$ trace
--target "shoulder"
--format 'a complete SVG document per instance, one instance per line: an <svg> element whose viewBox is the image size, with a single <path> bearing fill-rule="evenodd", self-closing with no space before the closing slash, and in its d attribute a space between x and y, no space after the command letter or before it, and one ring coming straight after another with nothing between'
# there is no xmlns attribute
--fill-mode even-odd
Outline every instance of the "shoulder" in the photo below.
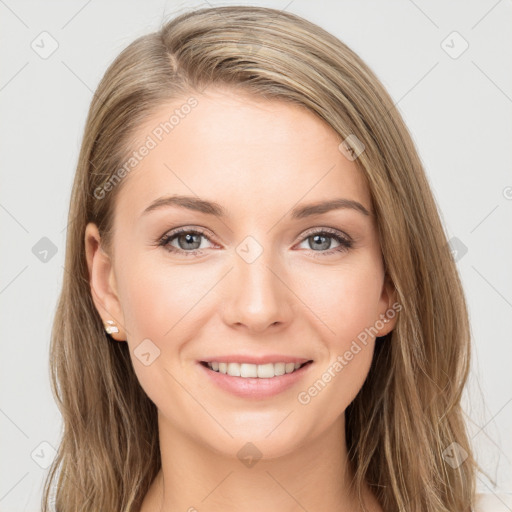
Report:
<svg viewBox="0 0 512 512"><path fill-rule="evenodd" d="M512 494L499 493L495 494L483 493L476 493L476 501L475 508L474 512L510 512L512 509Z"/></svg>

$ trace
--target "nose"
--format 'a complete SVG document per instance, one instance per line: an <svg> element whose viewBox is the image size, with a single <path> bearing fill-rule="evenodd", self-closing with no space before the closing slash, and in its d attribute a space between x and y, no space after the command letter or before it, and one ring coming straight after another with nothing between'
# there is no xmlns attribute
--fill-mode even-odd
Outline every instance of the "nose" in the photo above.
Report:
<svg viewBox="0 0 512 512"><path fill-rule="evenodd" d="M227 278L223 311L224 321L233 328L244 328L254 332L264 332L268 327L284 326L289 323L292 315L292 306L293 294L286 284L285 272L273 256L270 250L264 250L260 256L254 261L246 260L238 254L234 254L234 267Z"/></svg>

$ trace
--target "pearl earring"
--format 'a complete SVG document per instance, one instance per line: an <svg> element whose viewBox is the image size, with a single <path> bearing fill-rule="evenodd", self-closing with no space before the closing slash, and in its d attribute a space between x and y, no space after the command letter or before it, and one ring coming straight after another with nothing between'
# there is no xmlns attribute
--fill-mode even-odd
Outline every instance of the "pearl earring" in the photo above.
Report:
<svg viewBox="0 0 512 512"><path fill-rule="evenodd" d="M107 320L105 323L109 325L105 325L105 331L109 334L118 333L119 331L118 327L116 326L114 321L110 320Z"/></svg>

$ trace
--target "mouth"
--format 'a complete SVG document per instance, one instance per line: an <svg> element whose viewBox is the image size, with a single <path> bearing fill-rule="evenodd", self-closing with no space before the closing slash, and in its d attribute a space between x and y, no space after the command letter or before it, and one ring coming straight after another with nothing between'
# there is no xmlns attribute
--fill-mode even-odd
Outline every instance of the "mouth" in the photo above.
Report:
<svg viewBox="0 0 512 512"><path fill-rule="evenodd" d="M271 379L285 375L292 374L313 363L314 361L310 360L303 363L288 363L282 362L262 364L257 364L230 362L222 362L214 361L210 362L202 361L199 363L210 371L233 377L238 377L244 379Z"/></svg>
<svg viewBox="0 0 512 512"><path fill-rule="evenodd" d="M213 386L235 397L250 400L264 400L273 398L296 386L310 375L314 361L301 359L287 362L277 360L277 362L271 363L259 364L219 361L198 361L198 366L203 374Z"/></svg>

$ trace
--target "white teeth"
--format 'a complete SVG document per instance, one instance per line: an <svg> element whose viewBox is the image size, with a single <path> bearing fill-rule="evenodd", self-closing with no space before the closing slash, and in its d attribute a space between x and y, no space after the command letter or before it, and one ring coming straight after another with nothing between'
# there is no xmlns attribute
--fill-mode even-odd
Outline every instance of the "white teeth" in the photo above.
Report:
<svg viewBox="0 0 512 512"><path fill-rule="evenodd" d="M294 371L295 367L294 363L286 363L285 369L286 373L292 373L290 372Z"/></svg>
<svg viewBox="0 0 512 512"><path fill-rule="evenodd" d="M262 365L255 365L257 368L257 376L260 378L271 378L275 376L274 364L270 363Z"/></svg>
<svg viewBox="0 0 512 512"><path fill-rule="evenodd" d="M233 376L240 376L240 364L236 363L228 363L227 366L227 374Z"/></svg>
<svg viewBox="0 0 512 512"><path fill-rule="evenodd" d="M258 377L258 369L257 365L253 364L250 364L244 363L240 365L240 376L243 377L254 377L252 378Z"/></svg>
<svg viewBox="0 0 512 512"><path fill-rule="evenodd" d="M284 363L276 363L274 366L274 370L275 376L280 376L285 374L286 372L286 364Z"/></svg>
<svg viewBox="0 0 512 512"><path fill-rule="evenodd" d="M286 363L282 362L273 364L271 363L260 365L245 363L239 363L209 362L207 364L210 369L221 373L244 378L271 378L275 376L279 376L291 373L301 367L301 363Z"/></svg>

